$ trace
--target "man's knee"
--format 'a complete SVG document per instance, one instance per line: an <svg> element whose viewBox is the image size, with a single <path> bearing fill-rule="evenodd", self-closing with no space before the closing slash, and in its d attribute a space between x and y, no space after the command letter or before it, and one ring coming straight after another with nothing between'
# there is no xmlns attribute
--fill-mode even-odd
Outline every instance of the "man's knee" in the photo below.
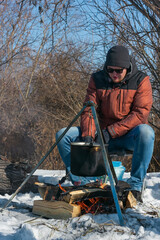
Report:
<svg viewBox="0 0 160 240"><path fill-rule="evenodd" d="M140 137L147 141L150 140L154 141L155 135L154 131L149 125L145 124L142 124L137 127L138 135Z"/></svg>
<svg viewBox="0 0 160 240"><path fill-rule="evenodd" d="M80 127L70 127L72 128L68 129L68 131L64 134L63 139L61 142L61 143L64 142L68 142L66 143L73 142L79 137L80 137L81 133ZM65 127L63 128L56 133L56 140L58 140L58 139L64 132L67 128Z"/></svg>
<svg viewBox="0 0 160 240"><path fill-rule="evenodd" d="M56 134L56 140L58 140L58 139L62 134L65 130L67 128L63 128L59 130Z"/></svg>

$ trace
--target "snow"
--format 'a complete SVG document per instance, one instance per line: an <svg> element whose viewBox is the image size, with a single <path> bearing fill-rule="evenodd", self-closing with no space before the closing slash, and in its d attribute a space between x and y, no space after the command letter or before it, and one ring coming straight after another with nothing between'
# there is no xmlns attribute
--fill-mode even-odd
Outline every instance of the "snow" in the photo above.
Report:
<svg viewBox="0 0 160 240"><path fill-rule="evenodd" d="M58 240L66 239L64 240L94 240L92 239L101 240L124 240L128 239L135 240L159 240L160 238L160 173L148 173L146 179L146 188L144 192L143 199L144 200L143 204L139 203L135 208L130 209L128 208L123 215L125 226L120 226L118 216L117 214L100 214L96 215L88 214L78 217L65 220L57 219L46 219L33 214L32 211L33 201L41 199L40 194L33 194L32 192L24 194L19 193L12 201L8 207L4 211L0 213L0 240L49 240L53 239ZM39 181L55 184L65 175L65 171L53 171L37 170L35 174L39 176ZM0 195L0 207L2 208L7 201L11 196L7 195ZM124 179L129 178L129 173L124 173Z"/></svg>

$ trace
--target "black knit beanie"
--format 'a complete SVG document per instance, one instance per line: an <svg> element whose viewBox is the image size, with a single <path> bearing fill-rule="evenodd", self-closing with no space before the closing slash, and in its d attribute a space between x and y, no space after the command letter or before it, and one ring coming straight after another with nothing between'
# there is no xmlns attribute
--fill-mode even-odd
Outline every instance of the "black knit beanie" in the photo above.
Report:
<svg viewBox="0 0 160 240"><path fill-rule="evenodd" d="M129 68L130 66L130 58L129 54L128 49L123 46L118 45L113 47L108 51L106 58L106 64L104 65L109 66L113 66L125 68Z"/></svg>

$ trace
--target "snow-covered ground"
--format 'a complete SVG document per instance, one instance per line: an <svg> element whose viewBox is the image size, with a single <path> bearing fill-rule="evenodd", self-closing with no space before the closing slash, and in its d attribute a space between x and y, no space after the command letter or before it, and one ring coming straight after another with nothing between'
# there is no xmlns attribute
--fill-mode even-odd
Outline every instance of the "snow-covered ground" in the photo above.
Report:
<svg viewBox="0 0 160 240"><path fill-rule="evenodd" d="M33 201L36 200L41 199L39 194L28 193L24 194L19 194L13 199L11 203L0 215L0 240L41 240L51 239L58 240L64 239L69 240L75 239L78 240L84 239L91 240L95 239L108 240L119 240L134 239L138 240L142 239L147 240L160 240L160 173L151 173L147 174L146 183L146 187L143 198L144 202L143 204L139 204L133 209L127 209L123 216L125 223L124 227L120 226L118 216L117 214L100 214L96 215L88 214L78 217L65 220L49 219L45 219L35 215L32 212ZM39 180L43 182L49 182L55 184L66 173L63 171L51 171L37 170L35 174L39 175ZM0 207L3 207L4 205L10 197L7 193L5 196L0 195ZM125 179L130 175L125 172L124 177Z"/></svg>

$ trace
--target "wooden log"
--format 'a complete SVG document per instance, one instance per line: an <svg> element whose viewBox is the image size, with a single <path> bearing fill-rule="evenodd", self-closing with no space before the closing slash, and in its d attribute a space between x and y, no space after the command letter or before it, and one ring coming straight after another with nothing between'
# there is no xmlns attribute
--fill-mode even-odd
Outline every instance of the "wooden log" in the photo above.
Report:
<svg viewBox="0 0 160 240"><path fill-rule="evenodd" d="M84 189L90 189L90 193L96 191L100 191L109 190L111 192L110 186L108 190L108 185L106 184L100 185L100 183L90 183L83 186L67 186L63 187L64 191L59 188L59 185L54 185L46 184L38 182L34 182L36 183L34 184L38 186L38 190L43 200L54 200L56 197L56 200L65 200L63 199L59 199L62 194L66 199L65 195L73 191L77 191L81 190L84 191ZM91 190L94 189L94 191ZM69 200L66 201L69 202Z"/></svg>
<svg viewBox="0 0 160 240"><path fill-rule="evenodd" d="M137 202L131 191L129 191L126 202L126 204L125 208L132 208L136 206L137 204Z"/></svg>
<svg viewBox="0 0 160 240"><path fill-rule="evenodd" d="M5 159L0 159L0 194L2 195L8 193L6 194L10 194L14 193L24 180L27 176L28 170L27 163L23 162L21 162L11 163L9 160ZM37 182L37 176L32 176L29 180L21 190L20 192L24 192L23 193L32 191L33 192L38 192L38 188L34 183L36 180Z"/></svg>
<svg viewBox="0 0 160 240"><path fill-rule="evenodd" d="M74 203L76 202L85 200L93 198L107 198L108 200L108 202L112 202L113 204L113 198L111 190L107 191L102 189L92 188L94 189L85 189L85 188L82 190L78 190L72 191L66 194L65 193L60 196L60 199L70 203Z"/></svg>
<svg viewBox="0 0 160 240"><path fill-rule="evenodd" d="M67 219L73 217L77 217L81 215L81 207L78 205L74 204L70 204L63 201L53 201L39 200L35 200L34 203L32 211L34 214L42 216L48 218L63 219Z"/></svg>
<svg viewBox="0 0 160 240"><path fill-rule="evenodd" d="M91 198L97 197L101 198L105 198L107 200L108 204L113 204L114 201L113 198L112 192L110 186L105 183L104 185L87 184L81 187L82 186L74 187L63 187L63 190L60 189L58 185L49 185L42 183L37 182L35 183L38 187L39 192L43 200L55 200L64 201L70 203L76 203L76 202L85 200ZM121 181L116 187L119 200L123 203L125 207L126 203L126 199L129 191L125 189L128 188L128 184L127 186Z"/></svg>

